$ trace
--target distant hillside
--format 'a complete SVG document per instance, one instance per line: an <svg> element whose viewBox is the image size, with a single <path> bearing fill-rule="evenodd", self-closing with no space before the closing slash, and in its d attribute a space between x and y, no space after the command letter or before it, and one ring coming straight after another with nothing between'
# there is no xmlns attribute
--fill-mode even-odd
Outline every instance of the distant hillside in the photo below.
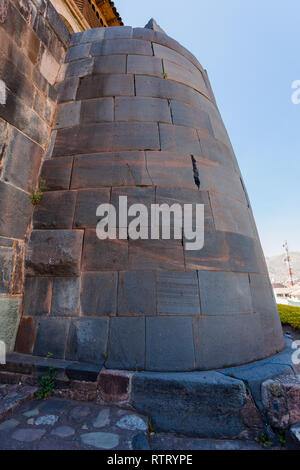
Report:
<svg viewBox="0 0 300 470"><path fill-rule="evenodd" d="M277 282L284 282L288 280L288 269L286 264L284 260L287 255L284 254L280 255L266 258L267 263L271 280ZM292 262L292 266L295 279L300 279L300 252L294 252L290 254Z"/></svg>

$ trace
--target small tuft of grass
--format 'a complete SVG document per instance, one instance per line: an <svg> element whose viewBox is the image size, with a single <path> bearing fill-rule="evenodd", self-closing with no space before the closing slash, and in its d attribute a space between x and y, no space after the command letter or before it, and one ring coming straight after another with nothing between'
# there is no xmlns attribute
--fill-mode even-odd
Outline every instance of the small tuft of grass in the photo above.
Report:
<svg viewBox="0 0 300 470"><path fill-rule="evenodd" d="M259 437L255 438L255 441L259 443L264 448L272 446L273 442L269 441L268 440L267 436L264 432L260 434Z"/></svg>
<svg viewBox="0 0 300 470"><path fill-rule="evenodd" d="M30 197L30 200L33 206L34 206L38 205L41 201L43 195L43 191L45 187L46 183L47 182L43 179L41 179L40 182L38 189L34 192L33 191Z"/></svg>

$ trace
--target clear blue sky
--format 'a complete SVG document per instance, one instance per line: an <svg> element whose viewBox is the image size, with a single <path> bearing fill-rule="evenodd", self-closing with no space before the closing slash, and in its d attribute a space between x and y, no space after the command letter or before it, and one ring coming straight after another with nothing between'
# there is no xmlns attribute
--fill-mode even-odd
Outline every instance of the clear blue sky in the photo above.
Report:
<svg viewBox="0 0 300 470"><path fill-rule="evenodd" d="M192 0L184 2L177 0L114 0L125 25L144 26L152 16L169 35L177 40L191 51L208 71L219 107L236 153L247 187L266 256L281 254L283 241L287 238L291 251L300 251L300 179L300 105L294 105L291 100L292 82L300 79L300 0Z"/></svg>

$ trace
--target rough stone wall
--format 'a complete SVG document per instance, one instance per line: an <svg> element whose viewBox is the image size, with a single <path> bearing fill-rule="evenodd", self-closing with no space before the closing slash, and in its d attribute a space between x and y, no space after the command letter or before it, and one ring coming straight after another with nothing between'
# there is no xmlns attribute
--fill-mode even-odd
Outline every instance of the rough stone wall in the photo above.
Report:
<svg viewBox="0 0 300 470"><path fill-rule="evenodd" d="M0 340L5 341L8 351L13 350L19 318L23 284L23 268L24 246L30 226L33 208L29 197L36 188L42 160L48 145L48 141L56 107L57 95L54 84L61 65L64 61L69 37L69 32L50 2L45 0L0 0Z"/></svg>
<svg viewBox="0 0 300 470"><path fill-rule="evenodd" d="M204 370L251 362L271 355L284 347L281 326L249 202L234 153L211 91L206 72L189 52L165 34L142 28L118 27L92 30L74 35L58 80L59 103L48 161L44 163L42 174L47 182L47 190L33 217L33 226L26 257L27 272L23 314L17 344L17 352L46 356L49 351L57 358L101 364L113 369L166 371ZM205 245L202 251L185 251L182 240L98 240L96 236L96 207L102 203L117 203L119 195L128 195L129 204L141 202L149 206L153 203L203 203L205 207ZM195 182L195 168L199 174L200 192Z"/></svg>

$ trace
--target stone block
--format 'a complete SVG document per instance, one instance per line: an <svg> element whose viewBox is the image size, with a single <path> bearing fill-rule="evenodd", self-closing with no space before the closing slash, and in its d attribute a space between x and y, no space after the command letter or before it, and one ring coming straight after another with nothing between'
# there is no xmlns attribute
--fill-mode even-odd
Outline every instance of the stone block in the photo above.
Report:
<svg viewBox="0 0 300 470"><path fill-rule="evenodd" d="M107 358L105 364L107 368L125 370L143 370L145 366L145 318L128 318L111 318L110 323Z"/></svg>
<svg viewBox="0 0 300 470"><path fill-rule="evenodd" d="M54 358L59 359L64 359L65 355L65 350L67 343L67 339L69 331L70 325L70 319L66 318L40 318L38 323L37 332L34 348L33 352L35 356L47 357L48 353L52 354Z"/></svg>
<svg viewBox="0 0 300 470"><path fill-rule="evenodd" d="M254 238L255 238L253 227L252 215L246 205L232 198L224 196L223 194L211 193L210 196L211 203L215 226L217 230L237 233Z"/></svg>
<svg viewBox="0 0 300 470"><path fill-rule="evenodd" d="M103 369L100 374L98 383L99 391L101 399L105 402L111 403L124 402L129 400L130 396L131 374L125 371L107 370Z"/></svg>
<svg viewBox="0 0 300 470"><path fill-rule="evenodd" d="M143 56L135 55L129 55L127 61L127 73L132 73L138 75L150 75L157 76L161 78L163 77L163 73L162 60L158 58L154 57Z"/></svg>
<svg viewBox="0 0 300 470"><path fill-rule="evenodd" d="M282 351L285 346L281 322L277 307L274 303L273 311L265 309L262 309L260 314L262 334L263 334L263 348L265 355L265 357L269 357L278 353L278 351ZM271 304L273 301L273 293L268 295L268 290L265 293L265 302L266 306ZM254 303L255 302L255 297L252 297Z"/></svg>
<svg viewBox="0 0 300 470"><path fill-rule="evenodd" d="M227 146L217 140L212 136L208 134L205 130L198 129L198 135L200 139L200 144L202 152L201 152L204 157L217 162L220 164L232 169L237 169L237 164L234 156L230 151Z"/></svg>
<svg viewBox="0 0 300 470"><path fill-rule="evenodd" d="M68 360L98 364L103 362L106 349L108 330L108 318L94 318L92 319L82 318L77 320L73 320L71 324L66 355L66 359Z"/></svg>
<svg viewBox="0 0 300 470"><path fill-rule="evenodd" d="M73 77L75 78L70 78L56 84L56 88L58 95L58 102L63 102L67 101L74 100L76 96L77 90L79 83L79 78Z"/></svg>
<svg viewBox="0 0 300 470"><path fill-rule="evenodd" d="M51 192L45 192L42 197L41 202L37 205L33 215L33 225L34 229L71 229L73 224L73 218L76 200L77 191L53 191Z"/></svg>
<svg viewBox="0 0 300 470"><path fill-rule="evenodd" d="M23 315L27 317L40 316L47 315L50 313L50 309L52 294L52 279L45 277L35 277L31 278L27 277L25 280L24 287L23 310Z"/></svg>
<svg viewBox="0 0 300 470"><path fill-rule="evenodd" d="M91 45L87 43L85 44L76 45L74 46L69 48L65 59L65 62L72 62L70 61L86 58L89 56L89 52Z"/></svg>
<svg viewBox="0 0 300 470"><path fill-rule="evenodd" d="M66 373L67 377L73 381L80 381L82 384L88 382L96 382L100 372L102 368L102 364L87 364L80 362L82 363L73 363L66 367Z"/></svg>
<svg viewBox="0 0 300 470"><path fill-rule="evenodd" d="M131 39L114 39L112 40L105 40L98 42L93 43L92 47L90 52L92 56L102 55L125 54L141 55L152 56L153 54L151 43L147 41Z"/></svg>
<svg viewBox="0 0 300 470"><path fill-rule="evenodd" d="M82 190L78 191L75 213L74 218L74 226L77 228L81 228L85 227L96 228L97 222L99 221L99 217L96 216L96 210L100 204L108 204L110 201L110 189L102 188L104 189L94 189Z"/></svg>
<svg viewBox="0 0 300 470"><path fill-rule="evenodd" d="M157 311L159 315L200 315L200 307L199 292L197 272L159 272L157 275Z"/></svg>
<svg viewBox="0 0 300 470"><path fill-rule="evenodd" d="M252 313L253 311L252 301L248 274L223 272L198 271L200 291L201 309L203 315L221 316L228 315L236 315Z"/></svg>
<svg viewBox="0 0 300 470"><path fill-rule="evenodd" d="M99 240L95 230L88 229L85 232L83 252L83 258L82 271L111 271L128 270L128 240Z"/></svg>
<svg viewBox="0 0 300 470"><path fill-rule="evenodd" d="M15 349L18 353L25 354L32 354L34 345L36 329L34 320L30 317L22 317L19 326L16 340L16 344Z"/></svg>
<svg viewBox="0 0 300 470"><path fill-rule="evenodd" d="M146 369L152 371L167 371L169 372L194 370L195 366L195 356L193 336L193 327L191 317L148 317L146 320Z"/></svg>
<svg viewBox="0 0 300 470"><path fill-rule="evenodd" d="M191 156L179 152L171 151L162 151L157 152L146 152L147 168L151 179L154 185L172 188L183 188L196 189L196 187Z"/></svg>
<svg viewBox="0 0 300 470"><path fill-rule="evenodd" d="M48 48L50 52L54 57L59 64L63 64L66 55L66 51L65 47L57 37L53 34L52 34L49 41Z"/></svg>
<svg viewBox="0 0 300 470"><path fill-rule="evenodd" d="M141 226L146 228L149 236L150 236L151 212L151 205L155 203L155 188L153 187L113 187L111 193L111 204L115 207L116 211L117 219L117 227L123 227L127 228L132 220L136 218L136 216L127 216L127 223L120 223L119 198L126 196L127 198L127 208L136 204L143 204L147 208L148 212L148 217L146 221L140 224ZM139 226L139 231L141 228Z"/></svg>
<svg viewBox="0 0 300 470"><path fill-rule="evenodd" d="M117 305L117 273L105 273L83 273L82 278L81 309L82 315L95 317L106 316L112 316L116 315Z"/></svg>
<svg viewBox="0 0 300 470"><path fill-rule="evenodd" d="M73 157L62 157L58 159L51 159L45 160L43 164L41 173L41 177L45 182L45 189L49 191L54 190L65 190L69 189L71 177L72 168L73 164Z"/></svg>
<svg viewBox="0 0 300 470"><path fill-rule="evenodd" d="M55 83L57 76L59 71L60 65L46 47L43 53L41 58L40 67L40 72L47 81L52 85Z"/></svg>
<svg viewBox="0 0 300 470"><path fill-rule="evenodd" d="M163 65L166 76L168 80L173 80L179 83L182 83L202 93L206 96L209 96L209 93L202 75L201 72L196 69L193 72L176 64L167 60L163 60Z"/></svg>
<svg viewBox="0 0 300 470"><path fill-rule="evenodd" d="M128 26L111 26L113 27L106 28L105 31L104 38L107 39L128 39L132 38L132 27Z"/></svg>
<svg viewBox="0 0 300 470"><path fill-rule="evenodd" d="M48 3L47 6L46 18L60 40L61 41L66 45L69 43L70 39L70 33L67 27L62 19L54 7L51 3Z"/></svg>
<svg viewBox="0 0 300 470"><path fill-rule="evenodd" d="M79 278L73 278L55 278L53 281L53 289L51 307L51 315L56 316L77 316L79 312L79 302L80 280Z"/></svg>
<svg viewBox="0 0 300 470"><path fill-rule="evenodd" d="M143 185L143 186L152 184L151 180L147 171L145 155L143 152L123 152L119 153L107 153L81 156L75 158L74 167L72 175L72 188L97 188L104 186Z"/></svg>
<svg viewBox="0 0 300 470"><path fill-rule="evenodd" d="M223 376L216 372L172 373L144 373L134 374L132 381L132 402L135 409L149 416L155 432L169 432L205 438L236 438L246 429L242 420L241 411L246 403L246 390L242 381Z"/></svg>
<svg viewBox="0 0 300 470"><path fill-rule="evenodd" d="M7 237L11 237L19 239L23 239L25 235L30 219L32 212L32 206L30 202L28 194L4 182L0 182L0 235Z"/></svg>
<svg viewBox="0 0 300 470"><path fill-rule="evenodd" d="M94 62L94 68L93 72L96 74L126 74L126 55L113 55L111 56L99 56L95 57Z"/></svg>
<svg viewBox="0 0 300 470"><path fill-rule="evenodd" d="M55 142L57 134L57 130L53 130L50 135L50 138L47 144L47 150L45 156L45 160L50 159L52 156Z"/></svg>
<svg viewBox="0 0 300 470"><path fill-rule="evenodd" d="M105 29L103 28L94 28L85 31L82 33L81 34L80 43L91 42L99 41L100 40L104 39L105 31Z"/></svg>
<svg viewBox="0 0 300 470"><path fill-rule="evenodd" d="M27 27L24 32L22 38L22 44L23 48L27 51L28 55L29 58L34 65L36 65L40 50L40 43L39 39L33 30L28 26Z"/></svg>
<svg viewBox="0 0 300 470"><path fill-rule="evenodd" d="M239 365L248 362L253 362L263 358L263 340L260 323L260 316L256 314L249 314L247 315L232 315L209 316L198 319L198 338L196 335L196 344L200 344L196 351L196 357L197 367L201 370L209 370L213 368L222 368Z"/></svg>
<svg viewBox="0 0 300 470"><path fill-rule="evenodd" d="M23 70L19 68L15 62L13 57L11 62L6 56L0 56L0 70L1 78L5 84L7 89L8 89L18 97L24 101L29 107L33 105L33 101L35 89L32 82L27 77L29 72L22 74ZM29 64L28 66L30 71Z"/></svg>
<svg viewBox="0 0 300 470"><path fill-rule="evenodd" d="M13 129L9 139L3 171L3 180L12 184L29 192L32 191L35 186L36 181L40 166L43 151L42 148L16 129Z"/></svg>
<svg viewBox="0 0 300 470"><path fill-rule="evenodd" d="M171 123L171 114L167 100L152 98L135 97L129 98L115 98L115 121L149 121Z"/></svg>
<svg viewBox="0 0 300 470"><path fill-rule="evenodd" d="M252 299L253 306L255 312L269 312L273 314L275 311L277 314L277 308L274 294L272 286L268 275L254 274L250 274L250 284Z"/></svg>
<svg viewBox="0 0 300 470"><path fill-rule="evenodd" d="M65 103L58 105L57 112L55 119L54 126L56 129L78 125L80 122L80 113L81 103L78 101L75 102Z"/></svg>
<svg viewBox="0 0 300 470"><path fill-rule="evenodd" d="M80 268L82 244L83 232L78 230L34 230L31 233L26 254L25 265L28 276L43 275L68 276L78 276L80 272Z"/></svg>
<svg viewBox="0 0 300 470"><path fill-rule="evenodd" d="M58 130L57 137L53 153L54 156L60 156L76 154L84 154L88 148L91 153L109 151L144 150L145 148L151 150L156 150L160 148L157 124L153 123L128 123L123 122L119 123L104 123Z"/></svg>
<svg viewBox="0 0 300 470"><path fill-rule="evenodd" d="M77 99L87 99L103 97L107 96L114 97L115 95L122 96L134 96L134 83L133 76L122 74L104 74L102 75L93 75L85 78L80 81L80 83L77 94Z"/></svg>
<svg viewBox="0 0 300 470"><path fill-rule="evenodd" d="M91 123L107 121L114 121L114 98L100 98L98 99L92 99L81 102L81 123Z"/></svg>
<svg viewBox="0 0 300 470"><path fill-rule="evenodd" d="M159 127L160 130L161 148L164 151L181 152L192 155L196 154L199 155L201 154L200 144L196 130L187 127L175 126L167 124L160 124Z"/></svg>
<svg viewBox="0 0 300 470"><path fill-rule="evenodd" d="M13 239L5 238L0 236L0 247L13 247L14 243L14 240Z"/></svg>
<svg viewBox="0 0 300 470"><path fill-rule="evenodd" d="M165 270L182 271L184 268L184 261L182 241L180 240L129 240L129 265L131 270Z"/></svg>
<svg viewBox="0 0 300 470"><path fill-rule="evenodd" d="M65 74L64 78L77 77L77 78L86 76L87 75L91 74L93 70L94 62L92 58L85 58L87 59L82 59L71 62L67 64L66 65Z"/></svg>
<svg viewBox="0 0 300 470"><path fill-rule="evenodd" d="M163 45L159 44L153 44L154 56L156 57L175 64L186 69L188 71L194 72L198 72L199 74L199 70L194 66L192 62L185 57L180 53L177 52L177 51Z"/></svg>
<svg viewBox="0 0 300 470"><path fill-rule="evenodd" d="M179 125L195 128L199 128L204 130L213 136L213 130L210 122L209 115L204 111L189 105L175 101L171 101L171 109L173 121L174 124Z"/></svg>
<svg viewBox="0 0 300 470"><path fill-rule="evenodd" d="M130 271L128 272L119 273L118 300L118 316L149 315L156 315L156 282L155 273L150 271Z"/></svg>
<svg viewBox="0 0 300 470"><path fill-rule="evenodd" d="M12 283L14 267L15 251L13 248L5 247L1 247L0 250L0 294L10 294L12 286L11 283Z"/></svg>

